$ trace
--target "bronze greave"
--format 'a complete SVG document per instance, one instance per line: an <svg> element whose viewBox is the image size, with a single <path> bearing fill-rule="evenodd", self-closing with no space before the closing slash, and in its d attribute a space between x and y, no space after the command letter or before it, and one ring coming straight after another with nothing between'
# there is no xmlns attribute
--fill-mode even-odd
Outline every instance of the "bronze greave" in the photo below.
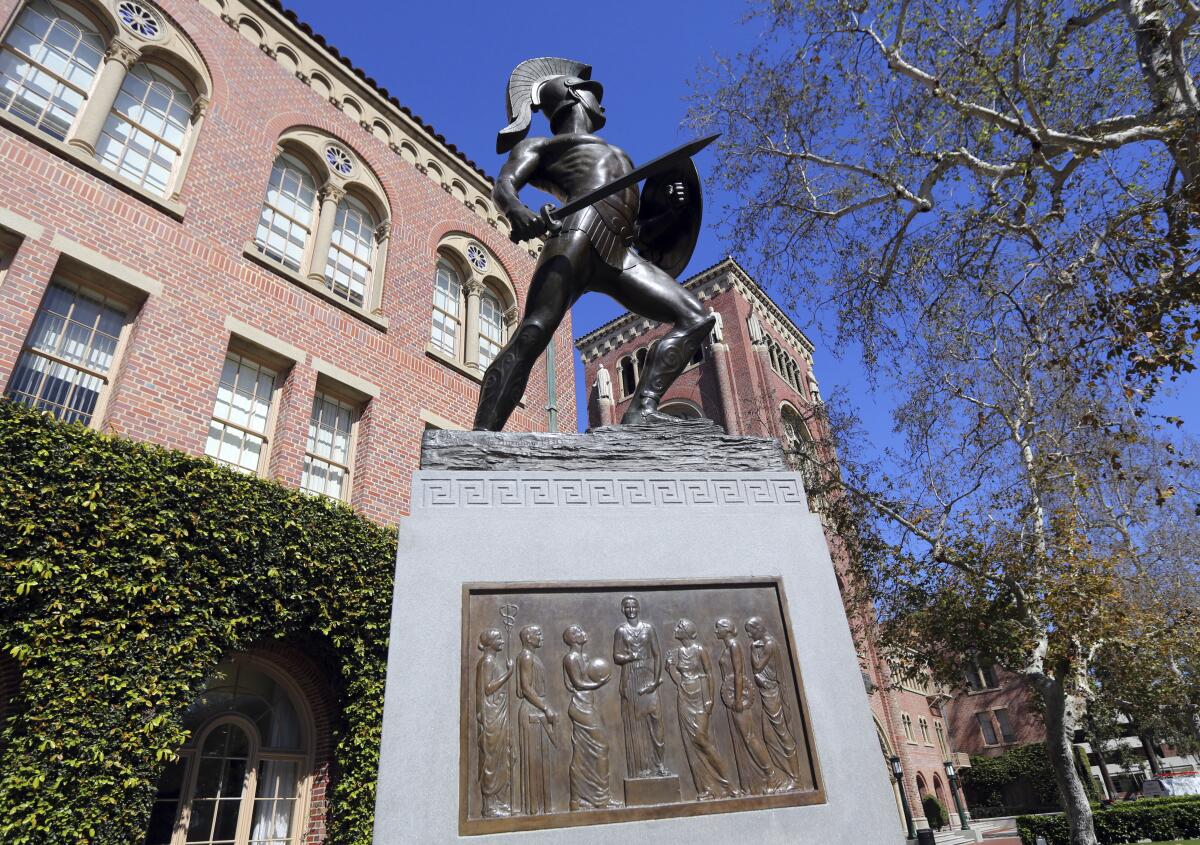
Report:
<svg viewBox="0 0 1200 845"><path fill-rule="evenodd" d="M716 322L714 317L710 316L687 328L676 328L652 345L648 352L645 366L639 379L630 408L644 407L647 401L655 408L667 388L674 382L711 331Z"/></svg>
<svg viewBox="0 0 1200 845"><path fill-rule="evenodd" d="M528 323L517 331L516 335L487 369L482 382L479 401L473 426L474 430L500 431L523 396L531 369L548 342L550 333L538 325Z"/></svg>

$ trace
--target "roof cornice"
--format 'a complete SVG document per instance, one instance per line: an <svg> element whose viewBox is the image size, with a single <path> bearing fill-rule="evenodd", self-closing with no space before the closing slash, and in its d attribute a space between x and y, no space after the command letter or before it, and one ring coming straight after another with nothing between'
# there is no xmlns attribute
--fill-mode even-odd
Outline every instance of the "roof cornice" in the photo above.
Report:
<svg viewBox="0 0 1200 845"><path fill-rule="evenodd" d="M253 5L314 52L324 55L330 62L348 75L350 83L375 102L376 107L389 114L412 134L428 142L431 147L442 150L444 160L456 167L465 178L478 182L486 194L494 187L492 177L457 147L406 106L312 28L278 0L241 0L246 5Z"/></svg>
<svg viewBox="0 0 1200 845"><path fill-rule="evenodd" d="M732 281L730 287L736 287L746 300L783 335L792 339L793 343L810 362L815 351L815 345L794 322L732 256L728 256L682 282L685 287L695 292L728 276ZM622 315L585 334L576 341L575 345L586 361L629 339L636 337L654 328L659 323L629 312ZM607 346L605 350L597 349L602 345ZM713 295L722 291L714 290Z"/></svg>

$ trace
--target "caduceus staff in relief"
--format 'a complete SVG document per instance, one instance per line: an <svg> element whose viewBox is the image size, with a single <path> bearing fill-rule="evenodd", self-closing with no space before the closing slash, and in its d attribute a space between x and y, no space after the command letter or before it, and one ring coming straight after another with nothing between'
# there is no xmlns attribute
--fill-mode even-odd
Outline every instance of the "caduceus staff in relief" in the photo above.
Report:
<svg viewBox="0 0 1200 845"><path fill-rule="evenodd" d="M511 650L512 632L514 628L519 607L516 603L509 603L500 606L499 613L506 631L505 639L506 667L512 667ZM512 738L509 747L509 764L511 773L515 760L515 751L518 740L517 731L517 718L510 718ZM510 713L515 713L515 701L513 697L509 699Z"/></svg>

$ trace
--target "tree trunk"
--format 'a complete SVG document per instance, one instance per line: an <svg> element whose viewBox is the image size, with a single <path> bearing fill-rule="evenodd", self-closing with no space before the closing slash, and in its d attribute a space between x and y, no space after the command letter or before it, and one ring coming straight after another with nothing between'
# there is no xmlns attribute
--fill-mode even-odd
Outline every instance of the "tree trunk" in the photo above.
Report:
<svg viewBox="0 0 1200 845"><path fill-rule="evenodd" d="M1108 769L1108 765L1103 750L1104 741L1096 731L1094 723L1089 715L1088 725L1090 741L1097 758L1098 767L1101 773L1102 780L1109 800L1115 801L1118 797L1116 788Z"/></svg>
<svg viewBox="0 0 1200 845"><path fill-rule="evenodd" d="M1200 133L1200 105L1195 82L1189 75L1189 62L1187 57L1176 53L1171 41L1170 21L1163 0L1122 0L1121 8L1134 34L1140 68L1159 116L1175 118L1183 123L1183 132L1167 146L1184 180L1184 194L1194 206L1200 201Z"/></svg>
<svg viewBox="0 0 1200 845"><path fill-rule="evenodd" d="M1045 706L1045 722L1047 733L1045 743L1070 829L1068 845L1098 845L1093 825L1093 813L1083 784L1076 769L1073 745L1074 726L1068 715L1069 702L1060 680L1045 678L1036 684Z"/></svg>
<svg viewBox="0 0 1200 845"><path fill-rule="evenodd" d="M1162 773L1162 768L1157 749L1152 737L1148 734L1139 732L1138 737L1146 756L1148 765L1152 774L1158 775Z"/></svg>

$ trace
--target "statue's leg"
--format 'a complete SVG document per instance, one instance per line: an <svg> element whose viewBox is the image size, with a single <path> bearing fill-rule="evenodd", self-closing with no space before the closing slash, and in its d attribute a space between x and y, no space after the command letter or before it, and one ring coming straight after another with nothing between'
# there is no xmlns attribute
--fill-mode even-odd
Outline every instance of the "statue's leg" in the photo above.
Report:
<svg viewBox="0 0 1200 845"><path fill-rule="evenodd" d="M571 232L548 239L538 264L527 296L525 314L509 341L486 371L483 379L474 424L474 430L501 431L523 395L531 369L552 338L554 332L571 306L584 289L591 275L592 263L586 236L579 232Z"/></svg>
<svg viewBox="0 0 1200 845"><path fill-rule="evenodd" d="M631 402L622 419L622 425L668 420L657 409L663 394L680 374L709 333L716 321L712 315L707 313L698 298L657 266L644 261L612 278L607 276L592 285L592 289L608 294L630 311L659 322L673 324L673 329L651 346Z"/></svg>

